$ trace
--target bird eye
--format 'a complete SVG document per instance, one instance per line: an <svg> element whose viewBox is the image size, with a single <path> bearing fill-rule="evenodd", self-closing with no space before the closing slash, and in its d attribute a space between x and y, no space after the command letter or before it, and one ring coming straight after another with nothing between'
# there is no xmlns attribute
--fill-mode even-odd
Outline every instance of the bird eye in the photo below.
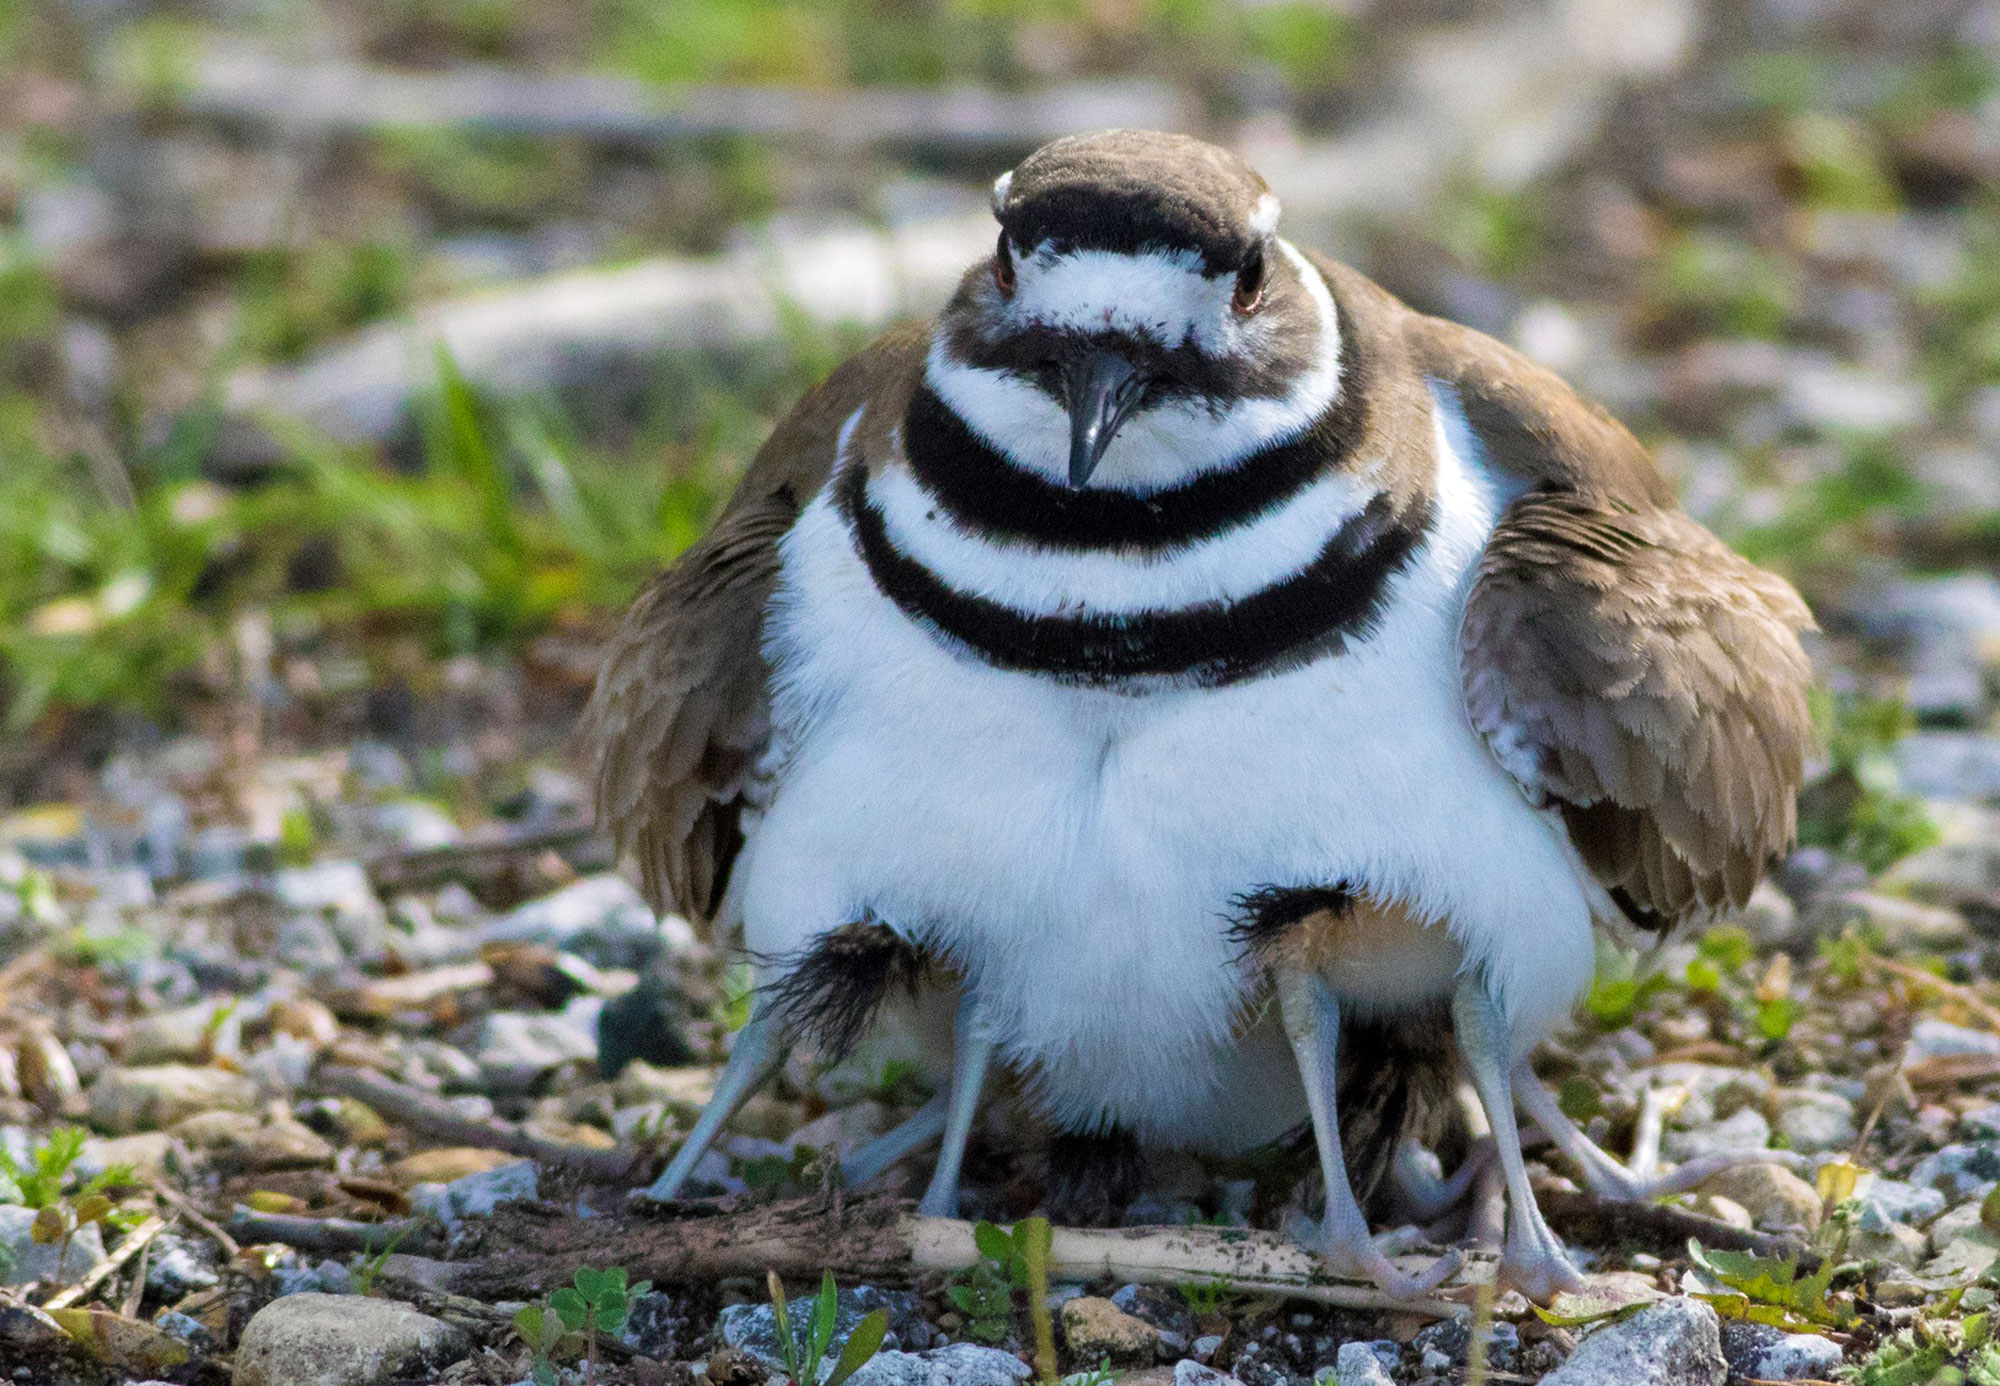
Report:
<svg viewBox="0 0 2000 1386"><path fill-rule="evenodd" d="M1253 315L1261 305L1268 279L1266 259L1263 249L1259 247L1252 250L1238 272L1232 302L1233 311L1242 316Z"/></svg>
<svg viewBox="0 0 2000 1386"><path fill-rule="evenodd" d="M1010 295L1014 292L1017 281L1016 269L1005 232L999 236L993 273L995 285L1003 295Z"/></svg>

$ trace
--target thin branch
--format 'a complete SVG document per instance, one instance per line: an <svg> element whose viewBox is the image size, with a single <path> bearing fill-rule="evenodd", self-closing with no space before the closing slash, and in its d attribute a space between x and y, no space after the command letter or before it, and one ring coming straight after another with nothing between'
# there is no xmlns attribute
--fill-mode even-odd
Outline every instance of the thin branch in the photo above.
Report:
<svg viewBox="0 0 2000 1386"><path fill-rule="evenodd" d="M238 1242L225 1230L205 1214L188 1199L164 1181L142 1176L148 1188L217 1244L227 1257L234 1258L241 1248Z"/></svg>
<svg viewBox="0 0 2000 1386"><path fill-rule="evenodd" d="M157 1216L149 1216L129 1233L118 1248L71 1286L58 1292L43 1304L43 1310L50 1311L66 1308L82 1300L113 1275L129 1260L149 1244L167 1225L167 1221Z"/></svg>
<svg viewBox="0 0 2000 1386"><path fill-rule="evenodd" d="M605 1182L632 1182L648 1157L636 1152L574 1146L535 1137L516 1124L496 1118L472 1119L438 1098L372 1071L330 1064L317 1071L317 1082L323 1089L361 1101L386 1118L416 1128L431 1137L458 1144L505 1151Z"/></svg>
<svg viewBox="0 0 2000 1386"><path fill-rule="evenodd" d="M1984 999L1969 987L1949 981L1919 967L1872 955L1868 959L1873 966L1931 989L1964 1006L1990 1028L2000 1032L2000 1007Z"/></svg>
<svg viewBox="0 0 2000 1386"><path fill-rule="evenodd" d="M422 1221L407 1218L370 1223L347 1219L259 1213L240 1206L232 1213L230 1226L237 1235L252 1244L279 1243L303 1250L332 1254L391 1251L408 1248L413 1251L436 1250L436 1239Z"/></svg>

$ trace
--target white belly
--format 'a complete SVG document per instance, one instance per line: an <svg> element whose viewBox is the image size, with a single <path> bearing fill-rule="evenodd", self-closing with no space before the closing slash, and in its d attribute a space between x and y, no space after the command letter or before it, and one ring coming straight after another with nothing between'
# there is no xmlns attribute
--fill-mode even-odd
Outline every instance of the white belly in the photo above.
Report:
<svg viewBox="0 0 2000 1386"><path fill-rule="evenodd" d="M1003 1047L1053 1118L1074 1128L1114 1122L1147 1139L1228 1150L1258 1144L1305 1117L1290 1057L1269 1018L1250 1015L1255 980L1228 934L1237 897L1262 886L1348 884L1407 902L1494 974L1524 1047L1544 1036L1588 979L1592 951L1587 907L1555 838L1470 731L1458 689L1456 637L1466 575L1492 522L1483 488L1453 463L1439 494L1444 524L1394 583L1380 629L1339 656L1230 686L1126 695L1001 671L941 646L876 591L826 496L813 503L785 543L785 578L767 641L778 666L776 792L739 865L746 944L757 955L784 957L827 928L871 914L962 965Z"/></svg>

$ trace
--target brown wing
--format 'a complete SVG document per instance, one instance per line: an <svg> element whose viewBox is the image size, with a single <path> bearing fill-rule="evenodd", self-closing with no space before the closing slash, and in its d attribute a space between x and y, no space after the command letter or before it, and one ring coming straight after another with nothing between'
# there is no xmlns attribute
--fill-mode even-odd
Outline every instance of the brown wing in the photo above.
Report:
<svg viewBox="0 0 2000 1386"><path fill-rule="evenodd" d="M581 731L596 763L598 820L639 864L645 892L653 904L707 922L719 905L741 837L739 823L747 777L768 741L767 668L761 652L762 623L779 571L778 543L829 476L841 425L882 386L895 387L921 369L928 329L917 324L890 332L838 369L796 406L761 447L726 509L708 534L642 591L608 645Z"/></svg>
<svg viewBox="0 0 2000 1386"><path fill-rule="evenodd" d="M1533 484L1504 514L1488 544L1467 603L1461 637L1461 673L1471 721L1499 759L1535 797L1558 809L1583 860L1632 922L1658 930L1744 903L1769 863L1794 840L1797 792L1811 732L1806 696L1811 670L1798 636L1814 622L1791 585L1739 557L1677 508L1638 443L1604 412L1577 399L1552 376L1477 333L1425 319L1412 329L1420 364L1456 388L1493 464Z"/></svg>

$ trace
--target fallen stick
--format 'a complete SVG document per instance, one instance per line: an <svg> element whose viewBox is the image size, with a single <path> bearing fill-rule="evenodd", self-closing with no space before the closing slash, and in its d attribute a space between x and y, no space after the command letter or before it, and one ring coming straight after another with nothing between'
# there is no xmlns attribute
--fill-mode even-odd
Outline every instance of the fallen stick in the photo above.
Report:
<svg viewBox="0 0 2000 1386"><path fill-rule="evenodd" d="M186 1198L161 1179L145 1178L146 1185L193 1225L215 1241L227 1257L234 1258L241 1248L233 1237Z"/></svg>
<svg viewBox="0 0 2000 1386"><path fill-rule="evenodd" d="M965 1270L981 1261L970 1222L916 1216L902 1200L879 1196L847 1200L839 1216L817 1198L743 1207L732 1203L674 1206L671 1217L647 1214L583 1219L533 1204L504 1205L480 1230L460 1291L484 1300L538 1295L566 1283L581 1265L616 1265L659 1283L693 1283L772 1271L790 1279L815 1280L828 1268L844 1279L861 1283L906 1283L918 1275ZM1051 1273L1163 1285L1222 1280L1235 1290L1358 1310L1393 1310L1437 1317L1453 1316L1464 1306L1439 1297L1399 1301L1369 1284L1337 1280L1310 1253L1270 1233L1201 1227L1158 1227L1115 1230L1053 1229Z"/></svg>
<svg viewBox="0 0 2000 1386"><path fill-rule="evenodd" d="M317 1082L322 1089L359 1100L387 1119L409 1125L432 1138L461 1145L505 1151L602 1182L637 1183L648 1157L630 1150L608 1150L564 1144L535 1137L513 1123L497 1118L477 1119L465 1116L441 1099L370 1070L328 1064L317 1071Z"/></svg>
<svg viewBox="0 0 2000 1386"><path fill-rule="evenodd" d="M154 1239L168 1224L159 1216L149 1216L130 1232L114 1251L71 1286L58 1292L43 1304L44 1311L53 1311L69 1307L86 1297Z"/></svg>
<svg viewBox="0 0 2000 1386"><path fill-rule="evenodd" d="M1796 1239L1744 1229L1714 1218L1665 1204L1620 1201L1586 1193L1543 1191L1537 1197L1547 1222L1566 1237L1589 1245L1612 1247L1636 1244L1664 1255L1683 1255L1689 1238L1698 1239L1705 1248L1746 1252L1785 1259L1807 1257L1808 1249Z"/></svg>
<svg viewBox="0 0 2000 1386"><path fill-rule="evenodd" d="M370 1223L348 1219L262 1213L240 1206L231 1214L230 1227L236 1237L248 1245L279 1243L302 1250L333 1254L403 1250L417 1251L437 1248L436 1238L422 1222L409 1218Z"/></svg>
<svg viewBox="0 0 2000 1386"><path fill-rule="evenodd" d="M568 824L557 827L514 831L490 840L455 843L413 851L384 853L367 861L365 868L371 884L382 895L434 888L454 880L475 881L501 873L525 859L553 850L579 871L605 869L616 863L612 843L591 824Z"/></svg>
<svg viewBox="0 0 2000 1386"><path fill-rule="evenodd" d="M1869 964L1893 975L1935 992L1962 1005L1991 1029L2000 1032L2000 1007L1988 1001L1971 988L1948 980L1923 969L1871 954L1868 959Z"/></svg>

